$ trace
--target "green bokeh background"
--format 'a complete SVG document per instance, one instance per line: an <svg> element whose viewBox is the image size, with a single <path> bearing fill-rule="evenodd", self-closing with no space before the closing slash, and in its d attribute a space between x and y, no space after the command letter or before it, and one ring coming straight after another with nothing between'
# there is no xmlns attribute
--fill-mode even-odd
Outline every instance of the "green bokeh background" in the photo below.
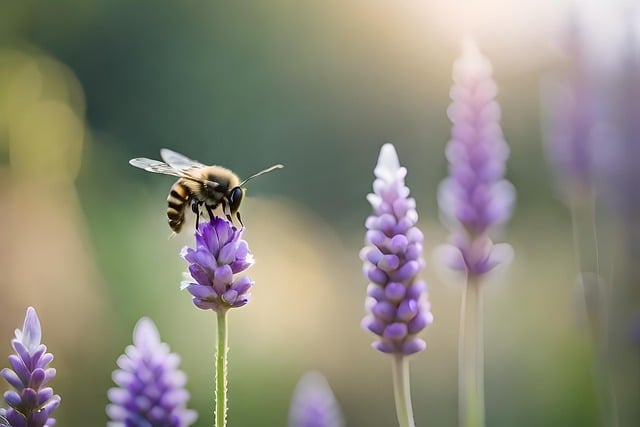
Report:
<svg viewBox="0 0 640 427"><path fill-rule="evenodd" d="M245 176L272 164L283 163L286 168L251 182L243 211L248 238L256 257L256 288L251 305L230 314L230 426L285 426L290 395L299 377L308 370L319 369L330 381L349 426L387 426L395 424L389 359L368 348L373 337L360 329L365 289L359 256L377 152L383 143L392 141L409 173L407 182L417 203L426 237L427 277L436 322L425 334L429 349L411 360L415 417L419 426L456 426L457 396L456 353L460 288L445 281L430 253L448 235L438 220L436 190L447 169L443 151L451 129L446 114L452 67L466 29L475 35L481 50L492 60L503 114L503 130L512 150L507 174L518 190L517 210L502 238L515 246L515 260L486 290L486 393L488 426L599 426L592 368L593 354L581 320L573 283L576 274L569 213L556 196L544 154L538 80L564 67L557 39L566 14L565 2L471 2L325 1L61 1L7 1L0 3L0 82L2 105L0 124L0 194L6 202L0 236L3 298L0 302L0 355L7 355L13 328L20 327L27 304L37 308L58 375L52 385L64 400L56 415L61 426L104 425L106 396L117 357L130 342L133 325L142 316L152 317L170 348L181 355L199 426L211 425L215 316L193 308L187 295L177 289L185 266L178 253L190 236L166 240L165 199L172 179L144 173L126 164L134 156L157 158L160 147L169 147L206 163L220 163ZM32 122L42 139L32 151L13 132L16 105L28 97L31 79L14 91L24 63L36 64L45 96L70 106L83 132L76 146L48 142L60 122ZM55 163L63 179L48 179L54 153L78 158L76 169ZM48 286L47 253L65 253L55 265L60 284ZM63 217L81 249L62 249L67 234L55 234ZM29 271L43 269L44 280L28 280Z"/></svg>

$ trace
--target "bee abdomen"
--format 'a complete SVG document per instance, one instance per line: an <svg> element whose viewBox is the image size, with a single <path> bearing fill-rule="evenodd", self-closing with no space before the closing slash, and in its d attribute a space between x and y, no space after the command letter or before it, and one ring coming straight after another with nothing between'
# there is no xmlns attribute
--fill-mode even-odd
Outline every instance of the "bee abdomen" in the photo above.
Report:
<svg viewBox="0 0 640 427"><path fill-rule="evenodd" d="M184 184L182 180L178 180L172 187L167 198L168 207L167 210L168 223L170 227L175 233L179 233L184 221L185 217L184 211L191 196L191 192Z"/></svg>

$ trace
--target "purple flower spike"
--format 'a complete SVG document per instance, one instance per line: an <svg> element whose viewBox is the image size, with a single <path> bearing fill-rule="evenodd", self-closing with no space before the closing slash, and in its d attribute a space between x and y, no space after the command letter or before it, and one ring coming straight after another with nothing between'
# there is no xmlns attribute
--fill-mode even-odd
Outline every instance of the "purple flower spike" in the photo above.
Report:
<svg viewBox="0 0 640 427"><path fill-rule="evenodd" d="M155 324L149 318L141 318L134 328L133 337L134 344L127 347L124 354L119 357L117 363L120 369L113 372L113 380L120 387L109 389L108 396L111 404L107 405L106 412L110 419L108 427L150 426L183 427L193 424L197 417L196 411L185 409L190 394L184 389L186 382L186 375L178 369L180 359L178 355L170 352L168 345L162 342Z"/></svg>
<svg viewBox="0 0 640 427"><path fill-rule="evenodd" d="M445 221L453 233L451 245L460 254L455 256L449 248L445 261L451 269L467 271L469 275L480 276L507 259L510 252L508 245L501 245L497 251L488 236L490 230L504 223L510 218L515 198L514 186L503 178L509 149L503 137L499 122L500 118L500 108L495 99L497 87L491 75L491 64L479 51L473 42L468 41L461 56L454 64L454 84L450 92L453 101L448 110L448 115L453 124L452 137L446 148L446 156L449 162L449 176L439 185L438 200Z"/></svg>
<svg viewBox="0 0 640 427"><path fill-rule="evenodd" d="M309 372L302 377L297 385L293 394L289 415L289 427L343 427L344 423L340 409L328 383L324 376L317 372Z"/></svg>
<svg viewBox="0 0 640 427"><path fill-rule="evenodd" d="M416 227L418 215L415 209L415 200L409 197L409 190L404 181L407 172L406 168L400 166L396 152L392 144L385 144L381 149L377 165L374 171L376 178L373 185L374 192L367 197L373 208L373 213L366 221L366 246L362 249L360 256L364 263L364 274L369 281L366 306L369 313L364 319L362 327L378 335L379 339L373 346L382 352L408 355L423 350L427 344L421 339L415 336L434 320L427 299L425 283L416 279L423 266L422 251L423 233Z"/></svg>
<svg viewBox="0 0 640 427"><path fill-rule="evenodd" d="M190 279L182 283L182 288L187 290L193 297L194 304L199 308L223 312L231 308L240 307L248 303L250 296L250 289L254 283L245 275L235 276L253 265L254 260L246 242L242 238L243 229L239 230L225 219L215 217L213 221L201 224L195 233L196 243L196 248L184 247L181 253L182 257L189 263L189 273L185 275Z"/></svg>
<svg viewBox="0 0 640 427"><path fill-rule="evenodd" d="M15 330L15 337L12 341L12 346L17 354L9 355L9 361L13 369L4 368L0 374L15 390L9 391L4 394L4 398L8 405L9 409L0 409L0 426L6 424L5 420L13 427L53 427L56 423L55 419L50 417L53 412L60 404L60 396L53 394L53 390L49 387L43 387L55 376L56 370L47 366L53 359L53 355L46 352L47 348L41 342L41 326L35 310L30 306L26 313L23 328Z"/></svg>

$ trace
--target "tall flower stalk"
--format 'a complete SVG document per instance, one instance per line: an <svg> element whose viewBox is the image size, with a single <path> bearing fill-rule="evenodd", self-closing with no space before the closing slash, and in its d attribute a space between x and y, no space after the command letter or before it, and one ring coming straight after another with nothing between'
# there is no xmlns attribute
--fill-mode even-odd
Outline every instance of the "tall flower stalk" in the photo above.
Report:
<svg viewBox="0 0 640 427"><path fill-rule="evenodd" d="M35 308L29 307L26 313L23 328L15 330L15 337L12 341L12 346L16 353L9 356L9 361L12 367L3 369L0 374L14 389L4 394L4 399L9 406L9 409L0 408L0 420L5 419L13 427L51 427L56 424L56 420L50 416L60 404L60 396L53 394L53 388L44 386L55 377L56 369L47 367L53 359L53 355L47 352L47 347L41 343L41 327Z"/></svg>
<svg viewBox="0 0 640 427"><path fill-rule="evenodd" d="M254 264L254 260L246 241L242 239L243 229L238 229L225 219L217 217L210 222L201 224L195 233L195 248L184 247L181 253L182 257L189 263L187 278L181 286L192 295L194 304L200 309L216 311L217 317L217 329L215 369L215 427L222 427L226 425L227 413L227 356L228 350L227 327L227 312L232 308L238 308L248 303L250 298L250 289L254 283L245 275L239 275Z"/></svg>
<svg viewBox="0 0 640 427"><path fill-rule="evenodd" d="M617 404L610 364L611 354L610 329L613 288L612 277L607 277L601 269L598 207L600 195L597 190L598 166L602 164L598 157L609 158L615 151L617 139L607 123L606 110L606 100L609 96L603 96L602 78L594 65L593 53L589 48L588 38L592 29L583 15L575 7L570 16L563 43L568 61L568 68L563 78L551 78L542 92L545 110L549 111L547 138L547 154L555 176L560 195L570 211L575 259L578 276L576 282L576 294L580 311L594 356L593 381L599 404L601 424L613 427L619 426ZM607 155L599 156L597 150L606 145ZM633 98L633 86L624 92Z"/></svg>
<svg viewBox="0 0 640 427"><path fill-rule="evenodd" d="M392 356L392 369L395 400L398 422L401 427L411 427L415 426L411 402L408 357L425 349L427 343L417 335L434 320L427 297L425 282L417 278L424 265L423 253L423 234L417 227L418 215L415 208L415 200L409 197L410 190L405 185L406 168L400 166L396 151L392 144L385 144L381 149L377 165L374 171L376 178L373 185L374 192L366 196L373 209L373 214L366 219L366 245L359 254L364 263L364 273L369 282L365 307L368 313L361 324L379 338L373 343L373 348Z"/></svg>
<svg viewBox="0 0 640 427"><path fill-rule="evenodd" d="M107 406L106 411L110 419L107 427L150 426L187 427L194 423L197 417L196 411L185 409L190 394L185 390L186 376L178 367L180 360L178 355L170 352L168 345L162 342L155 324L149 318L142 318L136 324L133 334L133 344L127 347L125 353L119 357L117 363L119 367L113 374L113 380L119 386L110 389L108 395L111 403Z"/></svg>
<svg viewBox="0 0 640 427"><path fill-rule="evenodd" d="M439 203L444 219L452 231L451 244L445 248L445 262L452 268L466 273L467 280L462 299L459 342L459 422L462 427L481 427L485 424L482 278L491 270L511 255L511 248L505 244L494 244L489 235L491 230L507 221L511 214L515 193L512 185L503 178L509 150L499 125L500 109L495 99L497 87L491 75L491 65L471 41L466 41L461 57L455 62L453 72L454 84L450 93L453 101L448 110L448 115L453 124L451 140L447 143L446 154L449 164L449 177L442 182L439 189Z"/></svg>

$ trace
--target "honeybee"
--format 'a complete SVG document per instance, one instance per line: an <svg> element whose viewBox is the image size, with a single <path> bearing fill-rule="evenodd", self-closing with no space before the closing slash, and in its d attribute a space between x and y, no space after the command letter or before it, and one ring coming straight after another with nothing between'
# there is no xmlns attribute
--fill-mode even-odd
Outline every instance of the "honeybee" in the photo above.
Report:
<svg viewBox="0 0 640 427"><path fill-rule="evenodd" d="M242 226L239 209L245 190L242 186L251 179L276 169L281 169L283 165L277 164L252 175L241 182L237 175L225 167L213 165L208 166L166 148L161 150L160 155L165 162L146 158L135 158L128 161L131 165L150 172L180 177L173 185L167 198L168 207L167 214L169 227L176 233L180 232L185 220L185 211L188 205L196 216L196 228L198 228L201 210L203 206L207 211L211 221L214 217L214 211L220 206L223 215L231 222L234 215Z"/></svg>

